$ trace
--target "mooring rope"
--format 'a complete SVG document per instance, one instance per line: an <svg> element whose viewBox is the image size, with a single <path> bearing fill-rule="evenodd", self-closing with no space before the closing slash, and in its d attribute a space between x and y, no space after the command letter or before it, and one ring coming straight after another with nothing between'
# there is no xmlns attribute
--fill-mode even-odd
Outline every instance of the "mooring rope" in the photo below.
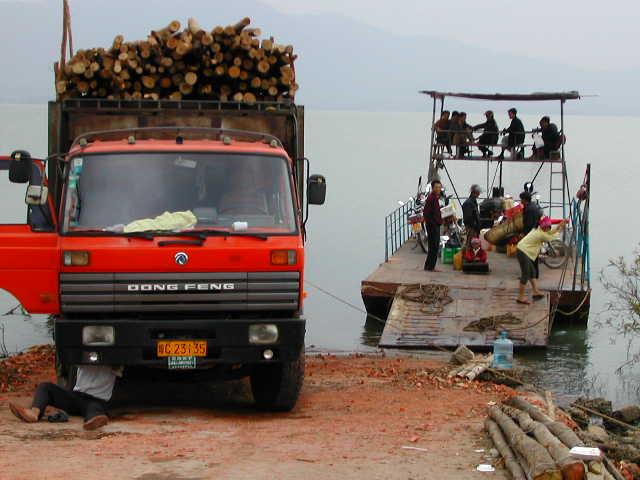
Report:
<svg viewBox="0 0 640 480"><path fill-rule="evenodd" d="M514 314L509 312L509 313L484 317L471 322L463 328L464 331L473 332L483 332L490 330L498 331L504 329L501 327L512 325L517 325L522 324L522 319L518 318Z"/></svg>
<svg viewBox="0 0 640 480"><path fill-rule="evenodd" d="M398 296L407 301L421 304L420 311L429 314L441 314L444 310L445 306L453 302L450 292L450 287L440 284L412 284L404 286L399 292Z"/></svg>

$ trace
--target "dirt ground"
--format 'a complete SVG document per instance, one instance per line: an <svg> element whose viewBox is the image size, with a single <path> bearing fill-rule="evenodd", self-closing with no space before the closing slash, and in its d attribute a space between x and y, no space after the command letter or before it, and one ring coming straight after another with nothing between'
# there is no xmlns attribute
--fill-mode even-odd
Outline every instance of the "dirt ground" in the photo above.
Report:
<svg viewBox="0 0 640 480"><path fill-rule="evenodd" d="M283 414L264 413L254 410L246 382L234 382L215 387L180 385L150 385L144 387L144 393L162 400L151 405L134 391L129 405L116 409L113 421L99 432L84 432L79 417L66 424L24 424L14 418L6 407L9 400L18 400L27 403L36 382L54 377L50 367L31 373L17 391L0 394L0 479L109 479L113 478L147 480L244 479L435 479L510 478L501 467L494 473L480 473L475 470L478 463L492 463L484 457L490 448L482 429L487 404L511 394L508 388L486 383L449 381L438 369L443 365L433 360L355 356L347 357L322 356L308 358L305 386L294 412Z"/></svg>

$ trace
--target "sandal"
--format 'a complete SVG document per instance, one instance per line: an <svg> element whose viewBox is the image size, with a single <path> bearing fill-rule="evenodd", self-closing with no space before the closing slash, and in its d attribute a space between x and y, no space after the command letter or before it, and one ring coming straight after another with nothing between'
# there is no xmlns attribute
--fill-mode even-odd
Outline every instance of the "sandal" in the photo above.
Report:
<svg viewBox="0 0 640 480"><path fill-rule="evenodd" d="M520 304L526 305L530 305L531 303L530 301L526 300L517 299L516 302Z"/></svg>
<svg viewBox="0 0 640 480"><path fill-rule="evenodd" d="M69 421L69 416L63 411L59 411L54 414L49 415L47 418L48 421L52 423L64 423Z"/></svg>
<svg viewBox="0 0 640 480"><path fill-rule="evenodd" d="M540 300L546 297L545 296L544 294L535 294L534 296L533 294L533 299L536 300Z"/></svg>

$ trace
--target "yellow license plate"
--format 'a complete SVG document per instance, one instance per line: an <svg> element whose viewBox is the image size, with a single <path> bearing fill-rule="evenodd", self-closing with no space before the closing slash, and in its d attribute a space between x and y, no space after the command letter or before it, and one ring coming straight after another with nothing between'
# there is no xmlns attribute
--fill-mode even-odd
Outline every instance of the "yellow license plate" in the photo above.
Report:
<svg viewBox="0 0 640 480"><path fill-rule="evenodd" d="M205 357L207 354L207 341L159 341L157 344L157 357Z"/></svg>
<svg viewBox="0 0 640 480"><path fill-rule="evenodd" d="M420 223L414 223L416 224L412 224L412 228L414 233L417 233L421 231L422 227Z"/></svg>

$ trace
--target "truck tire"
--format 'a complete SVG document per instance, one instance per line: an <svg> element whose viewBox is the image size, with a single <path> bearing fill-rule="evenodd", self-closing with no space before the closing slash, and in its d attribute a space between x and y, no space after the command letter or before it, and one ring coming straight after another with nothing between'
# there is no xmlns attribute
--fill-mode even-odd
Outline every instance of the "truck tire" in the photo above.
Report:
<svg viewBox="0 0 640 480"><path fill-rule="evenodd" d="M258 365L253 368L250 378L252 393L257 407L264 410L285 412L293 409L297 401L304 380L305 354L303 347L297 360L290 362L284 362L272 365Z"/></svg>
<svg viewBox="0 0 640 480"><path fill-rule="evenodd" d="M66 367L62 366L57 368L57 385L66 389L70 391L74 389L77 379L77 366L73 365L73 366Z"/></svg>

